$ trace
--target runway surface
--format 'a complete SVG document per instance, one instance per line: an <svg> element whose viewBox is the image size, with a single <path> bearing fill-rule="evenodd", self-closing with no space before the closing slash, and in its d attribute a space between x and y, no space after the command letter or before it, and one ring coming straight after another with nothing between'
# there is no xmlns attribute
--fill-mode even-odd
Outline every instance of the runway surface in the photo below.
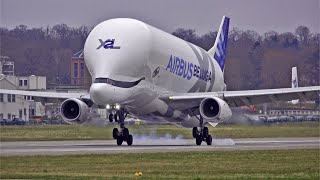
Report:
<svg viewBox="0 0 320 180"><path fill-rule="evenodd" d="M213 146L208 146L204 141L201 146L195 146L195 140L189 140L177 138L173 139L160 138L158 139L148 139L138 138L134 140L134 145L128 147L124 141L123 146L117 146L115 140L92 140L70 141L34 141L12 142L1 142L0 151L1 156L40 155L55 155L78 154L103 154L126 153L141 153L164 152L176 152L199 151L225 151L248 150L259 150L282 149L320 149L320 142L319 138L265 138L243 139L213 139Z"/></svg>

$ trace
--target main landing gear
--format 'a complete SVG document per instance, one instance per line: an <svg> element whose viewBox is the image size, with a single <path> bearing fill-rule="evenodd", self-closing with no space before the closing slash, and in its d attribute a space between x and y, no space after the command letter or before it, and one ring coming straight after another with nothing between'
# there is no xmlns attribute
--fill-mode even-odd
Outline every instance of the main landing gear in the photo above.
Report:
<svg viewBox="0 0 320 180"><path fill-rule="evenodd" d="M115 114L110 113L109 116L109 121L112 122L113 120L119 124L120 126L120 132L117 127L113 129L113 138L116 139L117 143L118 146L122 145L123 141L126 141L129 147L130 146L131 146L133 142L133 137L129 132L128 128L125 127L124 122L126 115L125 116L125 111L122 109L118 110L117 110Z"/></svg>
<svg viewBox="0 0 320 180"><path fill-rule="evenodd" d="M198 145L201 145L202 141L204 141L208 144L206 145L212 145L212 137L209 133L208 127L203 126L203 119L200 115L200 120L199 118L200 124L200 129L199 131L198 127L193 127L192 132L193 138L197 139L196 140L196 144Z"/></svg>

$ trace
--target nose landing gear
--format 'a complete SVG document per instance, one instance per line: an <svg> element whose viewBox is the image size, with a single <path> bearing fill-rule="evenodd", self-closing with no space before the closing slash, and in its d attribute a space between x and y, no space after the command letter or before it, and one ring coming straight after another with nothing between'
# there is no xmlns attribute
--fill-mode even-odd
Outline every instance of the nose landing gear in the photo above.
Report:
<svg viewBox="0 0 320 180"><path fill-rule="evenodd" d="M208 127L203 126L203 119L200 115L200 120L199 118L200 124L200 129L199 131L198 127L193 127L192 132L193 138L197 139L196 140L196 145L201 145L202 141L204 141L208 144L206 145L212 145L212 137L209 133L209 131Z"/></svg>
<svg viewBox="0 0 320 180"><path fill-rule="evenodd" d="M128 128L126 128L124 124L125 116L126 116L124 110L122 109L116 111L116 114L113 115L114 120L120 125L120 129L121 131L118 130L118 128L114 128L113 131L113 138L116 139L117 143L118 146L122 145L123 141L126 141L129 147L130 146L131 146L133 142L133 137L129 132ZM110 117L111 113L109 116L109 119L110 121Z"/></svg>

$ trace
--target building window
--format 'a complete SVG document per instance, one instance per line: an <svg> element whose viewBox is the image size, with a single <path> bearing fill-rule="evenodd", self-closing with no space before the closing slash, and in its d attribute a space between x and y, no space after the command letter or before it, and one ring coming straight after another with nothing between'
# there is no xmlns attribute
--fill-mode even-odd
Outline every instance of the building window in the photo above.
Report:
<svg viewBox="0 0 320 180"><path fill-rule="evenodd" d="M31 109L31 115L34 116L35 116L35 109Z"/></svg>
<svg viewBox="0 0 320 180"><path fill-rule="evenodd" d="M74 63L74 77L78 77L78 64L76 63Z"/></svg>
<svg viewBox="0 0 320 180"><path fill-rule="evenodd" d="M24 110L24 115L27 115L27 111L25 107Z"/></svg>
<svg viewBox="0 0 320 180"><path fill-rule="evenodd" d="M22 109L20 109L19 112L19 118L22 119Z"/></svg>
<svg viewBox="0 0 320 180"><path fill-rule="evenodd" d="M23 86L23 80L19 80L19 86Z"/></svg>
<svg viewBox="0 0 320 180"><path fill-rule="evenodd" d="M73 81L74 86L75 85L77 85L77 80L75 78Z"/></svg>
<svg viewBox="0 0 320 180"><path fill-rule="evenodd" d="M15 103L15 95L12 95L11 99L13 103L14 101Z"/></svg>
<svg viewBox="0 0 320 180"><path fill-rule="evenodd" d="M2 94L0 94L0 102L4 102L4 95Z"/></svg>
<svg viewBox="0 0 320 180"><path fill-rule="evenodd" d="M80 77L84 77L84 63L81 63L80 66Z"/></svg>
<svg viewBox="0 0 320 180"><path fill-rule="evenodd" d="M26 80L24 80L24 86L28 86L28 81Z"/></svg>
<svg viewBox="0 0 320 180"><path fill-rule="evenodd" d="M11 120L11 113L8 113L7 118L9 120Z"/></svg>
<svg viewBox="0 0 320 180"><path fill-rule="evenodd" d="M7 97L7 102L12 102L11 98L11 94L8 94ZM11 118L11 115L10 116Z"/></svg>
<svg viewBox="0 0 320 180"><path fill-rule="evenodd" d="M0 113L0 120L3 120L3 113Z"/></svg>

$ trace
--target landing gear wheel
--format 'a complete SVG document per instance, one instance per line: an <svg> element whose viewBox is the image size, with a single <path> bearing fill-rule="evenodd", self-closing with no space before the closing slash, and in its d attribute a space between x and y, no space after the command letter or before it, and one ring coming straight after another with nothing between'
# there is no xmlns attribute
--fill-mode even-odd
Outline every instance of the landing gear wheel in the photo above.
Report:
<svg viewBox="0 0 320 180"><path fill-rule="evenodd" d="M113 114L109 114L109 121L112 122L113 122Z"/></svg>
<svg viewBox="0 0 320 180"><path fill-rule="evenodd" d="M126 139L128 138L129 134L129 130L126 128L124 128L122 132L123 137Z"/></svg>
<svg viewBox="0 0 320 180"><path fill-rule="evenodd" d="M118 146L122 145L123 141L123 137L122 136L118 136L117 140L117 144Z"/></svg>
<svg viewBox="0 0 320 180"><path fill-rule="evenodd" d="M208 136L206 139L207 145L212 145L212 137L213 136L209 135Z"/></svg>
<svg viewBox="0 0 320 180"><path fill-rule="evenodd" d="M117 128L114 128L113 131L113 137L114 139L118 139L119 135L119 132Z"/></svg>
<svg viewBox="0 0 320 180"><path fill-rule="evenodd" d="M196 139L196 143L198 146L201 145L202 141L202 137L201 136L197 136Z"/></svg>
<svg viewBox="0 0 320 180"><path fill-rule="evenodd" d="M122 145L123 141L126 141L129 147L130 146L131 146L133 142L133 137L129 132L128 128L125 127L124 121L127 115L124 109L119 109L119 111L118 109L114 115L113 113L113 117L114 121L118 123L121 129L120 131L116 128L113 129L113 138L117 140L117 145Z"/></svg>
<svg viewBox="0 0 320 180"><path fill-rule="evenodd" d="M196 138L198 135L198 131L197 127L193 127L192 132L193 138Z"/></svg>
<svg viewBox="0 0 320 180"><path fill-rule="evenodd" d="M128 146L131 146L133 142L133 137L131 134L129 136L128 134L127 141Z"/></svg>
<svg viewBox="0 0 320 180"><path fill-rule="evenodd" d="M208 137L209 133L208 127L204 127L203 130L203 137L206 138Z"/></svg>

